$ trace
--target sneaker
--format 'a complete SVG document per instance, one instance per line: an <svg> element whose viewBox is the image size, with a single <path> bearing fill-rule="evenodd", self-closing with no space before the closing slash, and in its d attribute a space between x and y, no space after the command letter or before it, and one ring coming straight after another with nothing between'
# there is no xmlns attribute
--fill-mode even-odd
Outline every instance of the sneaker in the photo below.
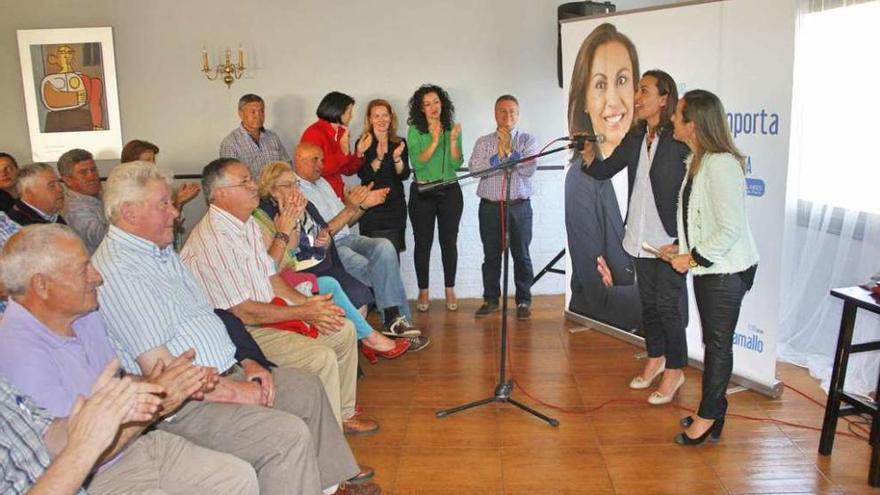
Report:
<svg viewBox="0 0 880 495"><path fill-rule="evenodd" d="M484 301L480 308L475 312L475 318L482 318L488 316L493 313L499 311L499 306L498 302L494 302Z"/></svg>
<svg viewBox="0 0 880 495"><path fill-rule="evenodd" d="M382 334L392 338L407 337L413 337L421 335L421 331L416 327L410 324L402 314L396 318L391 324L385 326L382 331Z"/></svg>
<svg viewBox="0 0 880 495"><path fill-rule="evenodd" d="M517 320L524 321L530 319L531 313L529 304L523 303L517 304L516 313Z"/></svg>
<svg viewBox="0 0 880 495"><path fill-rule="evenodd" d="M429 337L423 336L416 336L414 337L410 337L407 339L410 343L409 347L408 352L417 352L427 347L431 342Z"/></svg>

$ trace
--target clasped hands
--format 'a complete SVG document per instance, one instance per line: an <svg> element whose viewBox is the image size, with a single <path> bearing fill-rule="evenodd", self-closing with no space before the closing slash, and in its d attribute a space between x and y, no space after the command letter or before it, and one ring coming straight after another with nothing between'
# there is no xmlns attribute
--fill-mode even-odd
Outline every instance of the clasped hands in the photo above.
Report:
<svg viewBox="0 0 880 495"><path fill-rule="evenodd" d="M299 220L302 216L306 208L308 201L304 194L297 188L293 188L287 196L281 196L278 200L279 211L274 218L275 231L284 233L292 237L292 233L299 223Z"/></svg>
<svg viewBox="0 0 880 495"><path fill-rule="evenodd" d="M354 212L358 209L367 209L380 204L384 203L390 190L389 188L374 189L374 182L366 185L360 185L353 187L346 192L345 199L346 206Z"/></svg>

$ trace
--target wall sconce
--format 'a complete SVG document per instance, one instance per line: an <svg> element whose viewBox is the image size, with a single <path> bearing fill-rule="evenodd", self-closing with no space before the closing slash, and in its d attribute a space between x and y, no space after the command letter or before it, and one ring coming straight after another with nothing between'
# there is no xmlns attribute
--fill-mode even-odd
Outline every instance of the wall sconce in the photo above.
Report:
<svg viewBox="0 0 880 495"><path fill-rule="evenodd" d="M222 80L229 88L234 81L241 78L245 70L244 61L244 52L240 45L238 49L238 64L232 64L231 59L231 50L226 48L225 55L225 62L216 66L213 71L215 75L211 75L212 70L209 64L208 54L204 45L201 52L202 66L201 70L205 75L208 80L215 80L222 75Z"/></svg>

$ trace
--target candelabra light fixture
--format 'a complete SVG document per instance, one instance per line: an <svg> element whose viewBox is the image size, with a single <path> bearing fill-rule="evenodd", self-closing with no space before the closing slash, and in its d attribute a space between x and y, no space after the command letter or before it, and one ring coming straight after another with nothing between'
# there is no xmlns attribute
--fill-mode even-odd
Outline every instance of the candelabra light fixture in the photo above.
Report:
<svg viewBox="0 0 880 495"><path fill-rule="evenodd" d="M245 70L245 60L243 48L239 45L238 52L238 61L236 65L231 62L231 50L227 48L225 52L225 60L223 64L218 64L212 69L209 63L209 57L206 49L204 45L201 52L202 66L201 70L208 80L216 80L222 76L222 80L229 88L234 81L241 78Z"/></svg>

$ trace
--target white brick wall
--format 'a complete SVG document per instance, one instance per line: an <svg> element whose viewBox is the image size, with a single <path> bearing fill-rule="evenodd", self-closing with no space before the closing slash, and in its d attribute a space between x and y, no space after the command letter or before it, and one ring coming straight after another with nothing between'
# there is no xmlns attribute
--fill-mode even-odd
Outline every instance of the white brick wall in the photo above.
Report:
<svg viewBox="0 0 880 495"><path fill-rule="evenodd" d="M533 218L533 240L531 246L531 255L536 273L544 266L564 247L565 241L563 209L563 190L564 170L538 170L533 179L535 193L532 198ZM456 293L459 298L482 297L482 245L479 234L478 217L479 199L476 195L476 180L468 180L462 186L464 201L464 209L459 230L458 250L459 256L456 286ZM412 229L408 222L407 231L407 251L401 255L401 270L408 297L416 299L418 288L412 254L413 242ZM432 249L430 279L430 298L444 298L444 286L439 244L435 233L435 241ZM564 276L548 272L533 289L533 294L562 294L565 287ZM514 294L512 261L509 287L510 295ZM564 158L554 158L549 164L557 165L564 163ZM559 268L564 268L564 258L555 265ZM409 185L404 189L409 192Z"/></svg>

